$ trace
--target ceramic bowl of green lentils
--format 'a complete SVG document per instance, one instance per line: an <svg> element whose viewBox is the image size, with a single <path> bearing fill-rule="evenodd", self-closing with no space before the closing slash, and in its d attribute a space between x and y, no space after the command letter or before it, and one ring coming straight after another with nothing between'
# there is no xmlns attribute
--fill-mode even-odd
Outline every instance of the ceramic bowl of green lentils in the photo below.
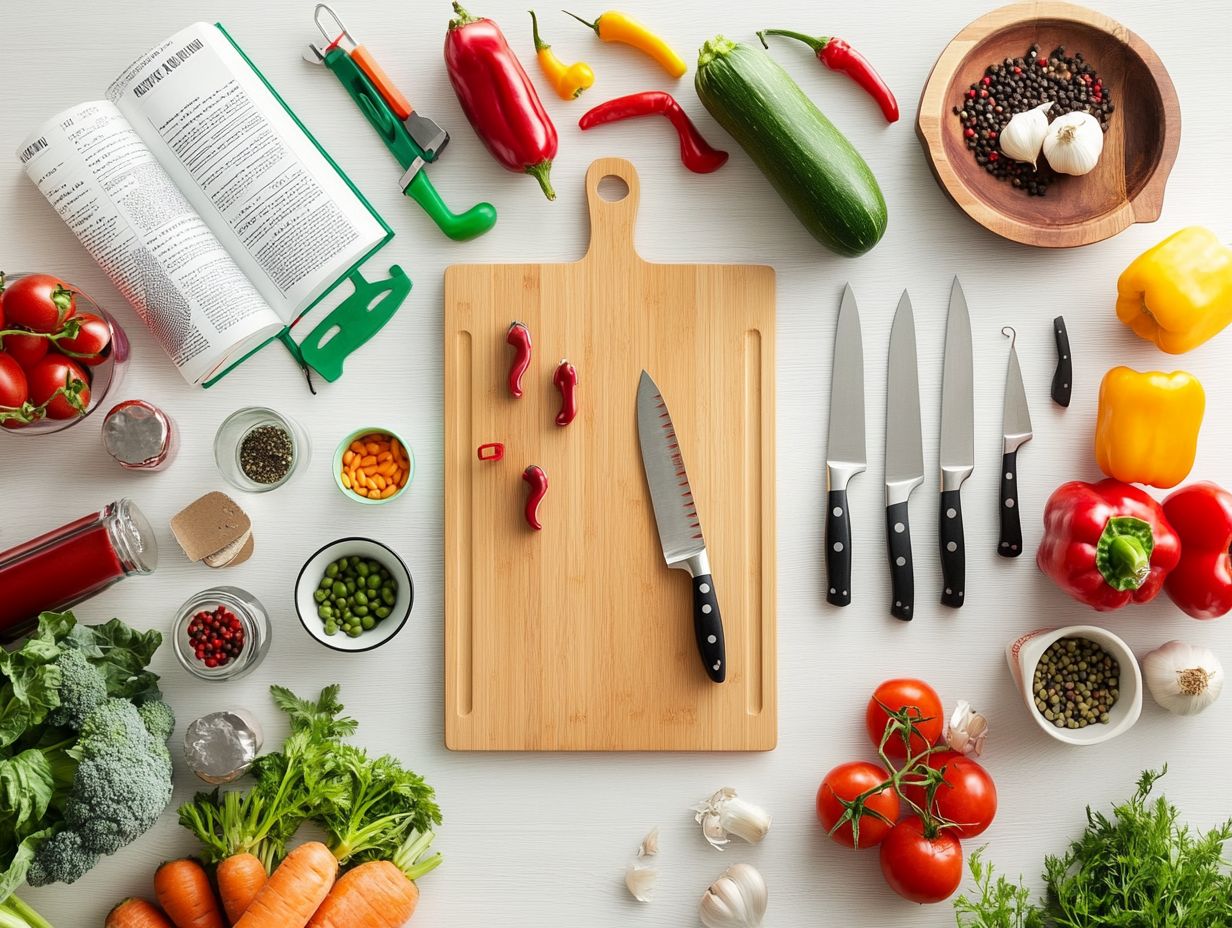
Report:
<svg viewBox="0 0 1232 928"><path fill-rule="evenodd" d="M365 652L377 648L395 636L409 620L414 598L413 580L405 562L388 546L369 538L347 537L332 542L319 549L305 562L296 580L295 601L298 617L308 634L327 647L342 652Z"/></svg>

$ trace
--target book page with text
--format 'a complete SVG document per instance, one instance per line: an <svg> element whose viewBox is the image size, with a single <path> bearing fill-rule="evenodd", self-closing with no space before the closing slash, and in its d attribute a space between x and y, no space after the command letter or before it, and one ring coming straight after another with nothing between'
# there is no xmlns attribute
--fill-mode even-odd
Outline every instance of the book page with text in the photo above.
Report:
<svg viewBox="0 0 1232 928"><path fill-rule="evenodd" d="M386 231L216 26L200 22L184 29L131 64L108 90L108 98L117 104L267 301L288 323L385 237Z"/></svg>

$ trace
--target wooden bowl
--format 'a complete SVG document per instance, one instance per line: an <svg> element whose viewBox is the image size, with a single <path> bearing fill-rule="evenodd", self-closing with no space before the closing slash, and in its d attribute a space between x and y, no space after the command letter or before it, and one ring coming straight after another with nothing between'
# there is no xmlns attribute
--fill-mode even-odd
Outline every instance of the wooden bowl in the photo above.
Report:
<svg viewBox="0 0 1232 928"><path fill-rule="evenodd" d="M1082 7L1059 2L1029 2L1006 6L982 16L963 29L942 52L924 87L918 112L917 131L939 184L964 212L986 228L1013 241L1041 247L1074 247L1113 237L1133 223L1157 221L1161 211L1165 186L1180 144L1180 107L1172 81L1158 56L1141 38L1110 18ZM985 171L966 147L962 125L952 109L991 63L1021 56L1033 42L1046 52L1062 44L1069 53L1081 52L1111 92L1114 106L1098 167L1085 176L1056 176L1044 197L1032 196Z"/></svg>

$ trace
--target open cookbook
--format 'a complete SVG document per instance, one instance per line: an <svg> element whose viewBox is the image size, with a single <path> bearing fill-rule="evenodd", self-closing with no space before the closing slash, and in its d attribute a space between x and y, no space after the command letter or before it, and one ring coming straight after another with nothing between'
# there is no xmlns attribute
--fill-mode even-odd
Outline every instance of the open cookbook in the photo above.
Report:
<svg viewBox="0 0 1232 928"><path fill-rule="evenodd" d="M334 287L351 277L360 290L359 265L392 237L392 231L302 125L221 26L198 22L171 37L130 64L106 91L106 99L78 105L51 118L25 141L17 154L28 175L137 312L188 382L207 386L269 341L280 337L303 363L289 327Z"/></svg>

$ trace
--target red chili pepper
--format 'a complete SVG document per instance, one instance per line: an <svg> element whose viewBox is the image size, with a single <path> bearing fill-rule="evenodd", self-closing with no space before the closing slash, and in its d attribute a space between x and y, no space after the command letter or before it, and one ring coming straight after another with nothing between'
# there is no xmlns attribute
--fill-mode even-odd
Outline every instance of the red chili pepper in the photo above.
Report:
<svg viewBox="0 0 1232 928"><path fill-rule="evenodd" d="M452 5L456 15L449 23L444 52L449 77L465 115L493 157L511 172L529 174L538 181L549 200L556 199L549 175L558 146L557 133L531 82L498 26L491 19L471 17L456 0Z"/></svg>
<svg viewBox="0 0 1232 928"><path fill-rule="evenodd" d="M1211 482L1199 482L1172 493L1163 503L1164 513L1181 539L1181 561L1165 580L1165 590L1178 607L1194 619L1214 619L1232 611L1232 494Z"/></svg>
<svg viewBox="0 0 1232 928"><path fill-rule="evenodd" d="M555 419L557 426L567 426L577 416L578 406L576 392L578 381L576 369L568 360L562 359L555 371L553 377L553 383L561 393L561 407Z"/></svg>
<svg viewBox="0 0 1232 928"><path fill-rule="evenodd" d="M665 115L675 128L680 140L682 162L692 172L703 174L718 170L729 158L729 153L714 148L708 143L677 101L668 93L660 91L647 91L617 98L598 105L583 115L579 121L580 129L586 130L602 124L648 115Z"/></svg>
<svg viewBox="0 0 1232 928"><path fill-rule="evenodd" d="M816 37L788 30L770 29L756 33L764 46L768 47L764 37L768 35L777 35L796 39L810 46L819 60L829 69L847 74L878 103L887 122L893 123L899 119L899 108L894 94L864 55L854 49L845 40L831 36Z"/></svg>
<svg viewBox="0 0 1232 928"><path fill-rule="evenodd" d="M529 490L524 511L526 521L531 528L537 531L543 530L538 513L538 508L548 489L548 478L542 468L537 465L531 465L524 470L523 479L529 486Z"/></svg>
<svg viewBox="0 0 1232 928"><path fill-rule="evenodd" d="M523 394L522 379L530 364L532 353L532 347L530 331L524 323L515 320L507 330L506 342L515 348L515 355L508 374L508 388L511 395L515 398L520 398Z"/></svg>
<svg viewBox="0 0 1232 928"><path fill-rule="evenodd" d="M1181 557L1181 542L1158 502L1138 488L1110 478L1095 484L1073 481L1060 486L1049 499L1044 514L1045 534L1037 555L1038 568L1073 598L1100 611L1116 610L1130 603L1144 603L1154 599Z"/></svg>

